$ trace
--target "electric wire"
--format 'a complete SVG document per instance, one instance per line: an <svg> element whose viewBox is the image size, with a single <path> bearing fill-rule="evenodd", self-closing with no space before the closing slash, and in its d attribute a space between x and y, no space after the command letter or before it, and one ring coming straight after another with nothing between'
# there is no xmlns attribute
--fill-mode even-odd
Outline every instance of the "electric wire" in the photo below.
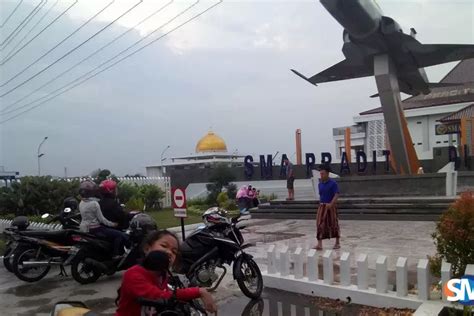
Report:
<svg viewBox="0 0 474 316"><path fill-rule="evenodd" d="M52 48L50 49L45 53L39 57L32 63L4 83L0 85L0 87L3 87L16 78L22 74L31 67L46 56L55 49L79 31L93 20L100 14L113 4L116 0L113 0L109 3L103 8L93 16L86 21L80 26L70 34L62 40Z"/></svg>
<svg viewBox="0 0 474 316"><path fill-rule="evenodd" d="M197 18L201 16L223 2L223 0L219 1L205 10L194 16L163 34L149 43L143 46L114 63L94 74L76 83L72 86L61 92L17 114L7 119L0 121L0 124L3 124L31 111L32 110L57 97L58 96L67 92L89 80L109 69L124 60L130 57L149 46L182 27ZM197 4L198 1L193 5Z"/></svg>
<svg viewBox="0 0 474 316"><path fill-rule="evenodd" d="M39 87L20 99L0 110L0 114L6 113L6 110L12 107L21 102L50 84L58 79L79 65L83 63L91 58L101 51L102 51L127 34L132 31L140 25L163 10L174 2L174 0L172 0L166 4L155 11L127 30L116 37L111 41L105 45L95 51L72 66Z"/></svg>

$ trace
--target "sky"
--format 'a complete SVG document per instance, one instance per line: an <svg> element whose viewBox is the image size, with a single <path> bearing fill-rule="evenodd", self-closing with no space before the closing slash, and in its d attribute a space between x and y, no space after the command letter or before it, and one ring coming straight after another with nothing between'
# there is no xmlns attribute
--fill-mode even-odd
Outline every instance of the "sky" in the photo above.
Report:
<svg viewBox="0 0 474 316"><path fill-rule="evenodd" d="M0 124L0 166L23 175L37 174L37 148L45 136L49 138L42 146L41 173L63 177L66 167L68 176L86 175L98 168L111 170L118 175L145 173L145 166L159 165L161 152L169 145L165 158L193 154L197 141L211 129L226 140L229 151L252 155L286 153L291 157L295 151L295 129L302 129L303 152L334 152L332 128L352 124L352 118L361 112L379 106L378 99L368 97L376 92L374 78L366 78L324 84L314 87L293 74L289 69L294 68L310 76L342 60L342 28L317 1L284 1L256 0L224 1L204 14L165 36L172 29L218 2L203 0L181 13L197 1L125 0L24 0L12 16L6 20L19 1L1 0L0 21L0 79L0 121L8 120L29 106L14 112L8 112L46 96L103 63L137 41L144 45L162 36L159 40L88 81L16 118ZM411 26L418 30L417 39L423 43L474 43L474 2L470 0L377 0L384 14L395 19L408 34ZM456 63L426 68L430 81L435 82L441 79ZM45 84L128 30L125 35L49 84ZM58 16L59 18L13 57L8 58ZM41 57L101 10L91 21L45 56ZM110 26L69 54L71 50L112 22ZM164 8L137 27L137 23L160 8ZM31 20L22 28L21 22L29 16ZM114 21L130 8L129 13Z"/></svg>

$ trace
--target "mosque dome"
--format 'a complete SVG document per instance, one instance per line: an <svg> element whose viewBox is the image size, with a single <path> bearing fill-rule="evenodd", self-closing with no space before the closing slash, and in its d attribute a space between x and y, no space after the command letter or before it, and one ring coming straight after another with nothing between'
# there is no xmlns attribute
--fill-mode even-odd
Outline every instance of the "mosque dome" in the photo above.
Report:
<svg viewBox="0 0 474 316"><path fill-rule="evenodd" d="M225 141L220 137L210 130L204 137L200 139L196 146L196 153L222 152L227 152L227 147Z"/></svg>

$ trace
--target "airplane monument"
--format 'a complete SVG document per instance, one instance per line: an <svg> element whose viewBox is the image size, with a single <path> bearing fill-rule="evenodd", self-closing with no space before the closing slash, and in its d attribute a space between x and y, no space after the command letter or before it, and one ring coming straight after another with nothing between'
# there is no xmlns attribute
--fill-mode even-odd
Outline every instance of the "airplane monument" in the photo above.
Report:
<svg viewBox="0 0 474 316"><path fill-rule="evenodd" d="M416 32L412 27L410 35L404 33L398 23L390 17L384 16L374 0L319 0L327 10L343 27L343 43L342 51L346 59L319 73L309 78L292 69L294 73L314 85L321 83L371 76L375 76L378 92L382 107L392 156L392 165L395 171L400 174L413 174L417 172L419 165L418 159L408 129L402 106L400 91L411 95L426 94L430 93L430 88L443 86L447 84L429 83L423 67L427 67L474 57L474 45L450 44L422 44L415 38Z"/></svg>

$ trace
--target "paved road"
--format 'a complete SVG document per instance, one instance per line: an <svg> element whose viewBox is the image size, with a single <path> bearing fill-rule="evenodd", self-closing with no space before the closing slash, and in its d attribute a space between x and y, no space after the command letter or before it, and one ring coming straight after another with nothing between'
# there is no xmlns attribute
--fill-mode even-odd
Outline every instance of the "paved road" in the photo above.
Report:
<svg viewBox="0 0 474 316"><path fill-rule="evenodd" d="M88 285L81 285L77 283L70 277L60 277L57 270L52 270L46 278L36 283L26 283L17 279L14 275L9 273L1 265L0 270L0 315L5 316L13 315L24 316L36 315L47 316L55 302L62 300L76 300L83 301L96 311L109 315L113 314L115 309L114 302L121 279L120 273L110 277L101 278L98 282ZM348 251L352 253L354 259L356 254L364 253L369 254L369 267L374 269L376 257L381 254L386 255L389 259L389 269L394 269L397 256L404 256L408 258L409 265L412 270L416 269L417 260L435 253L434 246L430 236L436 225L432 222L415 222L341 221L342 241L342 249L336 252L336 262L342 251ZM289 245L291 250L298 246L308 249L315 244L314 221L306 220L253 220L251 225L243 232L247 241L257 243L257 247L250 248L249 252L253 254L262 270L266 269L265 260L266 250L270 244L283 245ZM221 311L218 315L248 315L243 312L249 301L240 291L231 276L227 276L215 294ZM264 295L265 309L263 315L267 315L277 304L280 311L285 308L285 304L292 301L311 305L308 298L296 300L294 295L286 293L279 296L282 303L268 300L270 293L275 297L275 293L266 291ZM333 244L328 242L324 245L328 248Z"/></svg>

